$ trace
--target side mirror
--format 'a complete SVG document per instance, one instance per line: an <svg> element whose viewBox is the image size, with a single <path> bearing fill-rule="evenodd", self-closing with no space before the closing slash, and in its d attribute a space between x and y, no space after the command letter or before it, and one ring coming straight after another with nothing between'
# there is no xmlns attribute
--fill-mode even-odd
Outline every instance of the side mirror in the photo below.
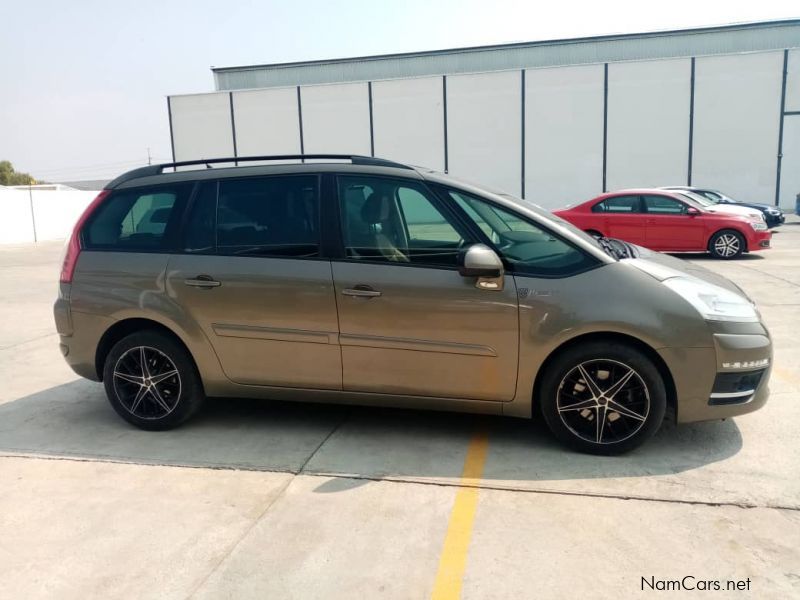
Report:
<svg viewBox="0 0 800 600"><path fill-rule="evenodd" d="M694 207L688 207L686 213L688 215L694 217L701 215L701 211Z"/></svg>
<svg viewBox="0 0 800 600"><path fill-rule="evenodd" d="M483 244L473 244L459 254L459 274L464 277L477 277L476 287L480 289L499 290L503 289L503 280L504 268L500 257L490 248Z"/></svg>

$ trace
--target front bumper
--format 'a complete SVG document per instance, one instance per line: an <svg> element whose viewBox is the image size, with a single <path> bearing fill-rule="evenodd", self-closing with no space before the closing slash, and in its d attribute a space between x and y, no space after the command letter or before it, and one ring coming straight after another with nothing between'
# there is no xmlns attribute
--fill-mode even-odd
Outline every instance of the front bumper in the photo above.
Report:
<svg viewBox="0 0 800 600"><path fill-rule="evenodd" d="M766 223L769 228L773 228L779 226L785 222L785 216L783 213L777 214L771 214L767 213L764 215Z"/></svg>
<svg viewBox="0 0 800 600"><path fill-rule="evenodd" d="M662 348L659 353L669 367L675 385L677 422L688 422L721 419L749 413L761 408L767 401L769 393L768 384L772 366L772 346L768 331L760 324L732 324L725 326L729 331L713 333L713 348Z"/></svg>
<svg viewBox="0 0 800 600"><path fill-rule="evenodd" d="M747 251L756 251L768 249L771 247L771 242L772 232L768 231L753 231L751 235L748 238L748 244Z"/></svg>

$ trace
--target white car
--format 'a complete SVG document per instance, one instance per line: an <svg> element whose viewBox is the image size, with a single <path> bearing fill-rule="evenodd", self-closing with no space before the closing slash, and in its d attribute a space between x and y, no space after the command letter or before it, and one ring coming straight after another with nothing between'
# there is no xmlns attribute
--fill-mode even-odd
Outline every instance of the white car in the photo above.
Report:
<svg viewBox="0 0 800 600"><path fill-rule="evenodd" d="M707 210L712 212L734 214L744 216L755 221L765 223L764 215L761 211L748 207L729 204L724 204L716 203L701 195L690 191L682 190L671 190L673 193L677 193L691 199L696 203L701 205Z"/></svg>

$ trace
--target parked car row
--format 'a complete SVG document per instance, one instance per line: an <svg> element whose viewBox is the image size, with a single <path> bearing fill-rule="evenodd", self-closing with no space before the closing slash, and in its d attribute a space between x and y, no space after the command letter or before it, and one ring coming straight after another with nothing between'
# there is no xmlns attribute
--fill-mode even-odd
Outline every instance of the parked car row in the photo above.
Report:
<svg viewBox="0 0 800 600"><path fill-rule="evenodd" d="M750 203L737 201L717 190L705 188L692 187L670 186L663 189L691 192L706 199L719 208L730 207L743 207L755 209L761 212L769 228L777 227L785 222L785 216L782 210L777 206L760 203Z"/></svg>
<svg viewBox="0 0 800 600"><path fill-rule="evenodd" d="M668 252L708 252L717 259L735 259L744 253L768 249L771 241L770 223L774 226L784 221L783 213L778 208L765 206L764 211L756 206L720 200L714 201L701 192L719 194L711 190L676 188L646 188L622 190L603 194L581 204L553 212L558 216L596 237L615 238L654 250Z"/></svg>

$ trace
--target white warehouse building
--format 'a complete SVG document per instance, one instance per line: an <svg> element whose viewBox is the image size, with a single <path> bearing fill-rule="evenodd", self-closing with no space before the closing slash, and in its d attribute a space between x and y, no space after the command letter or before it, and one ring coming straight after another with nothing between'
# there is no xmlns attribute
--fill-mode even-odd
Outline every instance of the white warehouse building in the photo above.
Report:
<svg viewBox="0 0 800 600"><path fill-rule="evenodd" d="M173 158L177 161L224 157L324 153L371 155L428 167L526 198L550 208L583 201L606 190L640 186L691 185L717 188L740 200L793 206L800 189L800 19L697 29L538 42L354 58L213 69L217 92L168 97Z"/></svg>

